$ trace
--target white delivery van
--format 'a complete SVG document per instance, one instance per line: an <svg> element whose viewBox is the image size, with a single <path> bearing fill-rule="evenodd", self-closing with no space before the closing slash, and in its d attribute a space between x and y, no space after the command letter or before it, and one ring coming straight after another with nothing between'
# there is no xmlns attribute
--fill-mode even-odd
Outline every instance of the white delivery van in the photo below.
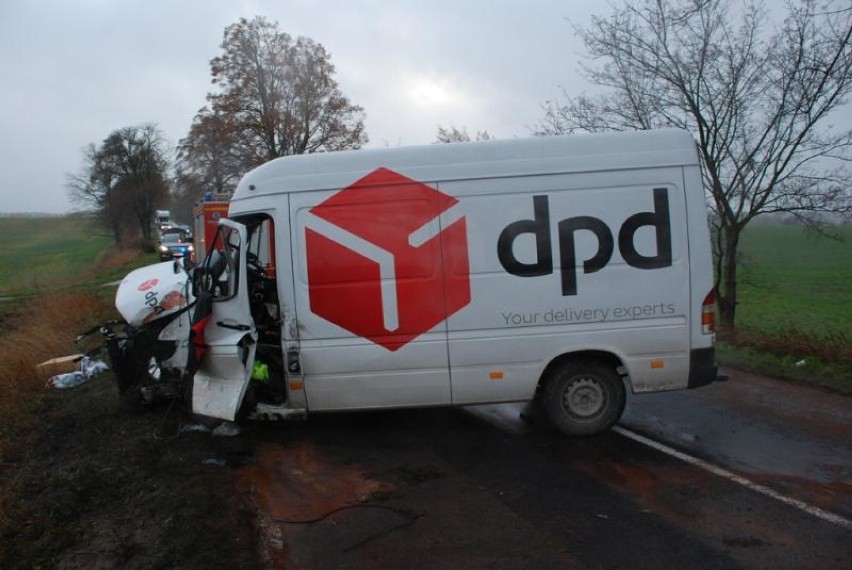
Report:
<svg viewBox="0 0 852 570"><path fill-rule="evenodd" d="M531 401L540 402L552 422L567 434L590 434L609 428L622 415L626 387L636 393L697 387L718 379L714 353L714 300L708 220L696 146L690 135L677 129L616 134L584 135L313 154L278 158L248 173L240 182L209 254L196 274L196 296L209 315L195 327L204 350L193 380L192 403L194 413L231 420L242 410L259 417L293 418L316 412Z"/></svg>

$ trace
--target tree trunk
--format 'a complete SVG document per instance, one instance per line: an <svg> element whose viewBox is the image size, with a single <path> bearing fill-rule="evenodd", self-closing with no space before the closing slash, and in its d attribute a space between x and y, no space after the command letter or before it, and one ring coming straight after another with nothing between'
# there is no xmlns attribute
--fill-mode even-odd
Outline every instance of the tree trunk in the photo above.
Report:
<svg viewBox="0 0 852 570"><path fill-rule="evenodd" d="M142 239L146 241L150 239L151 233L151 225L150 221L145 219L143 215L137 215L137 222L141 233Z"/></svg>
<svg viewBox="0 0 852 570"><path fill-rule="evenodd" d="M720 265L723 273L720 277L720 289L717 296L717 301L719 309L720 323L722 327L732 330L735 328L735 322L737 299L737 254L740 228L735 226L725 226L719 229L723 232L722 247L722 257Z"/></svg>
<svg viewBox="0 0 852 570"><path fill-rule="evenodd" d="M152 228L153 210L150 214L146 213L147 208L143 207L138 209L136 215L138 225L143 241L147 242L152 239Z"/></svg>

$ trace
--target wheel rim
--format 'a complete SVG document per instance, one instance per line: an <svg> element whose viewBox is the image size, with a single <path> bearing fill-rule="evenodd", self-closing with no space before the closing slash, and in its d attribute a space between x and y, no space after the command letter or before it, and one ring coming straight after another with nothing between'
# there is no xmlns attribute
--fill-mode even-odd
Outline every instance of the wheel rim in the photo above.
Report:
<svg viewBox="0 0 852 570"><path fill-rule="evenodd" d="M582 419L590 419L601 414L606 406L607 395L602 384L592 378L586 377L580 377L571 382L566 388L563 394L563 404L565 409L571 416Z"/></svg>

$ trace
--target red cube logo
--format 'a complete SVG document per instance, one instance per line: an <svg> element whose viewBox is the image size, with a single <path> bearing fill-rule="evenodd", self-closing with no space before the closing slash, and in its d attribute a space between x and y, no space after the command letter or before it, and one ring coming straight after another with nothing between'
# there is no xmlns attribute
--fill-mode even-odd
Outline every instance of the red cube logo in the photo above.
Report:
<svg viewBox="0 0 852 570"><path fill-rule="evenodd" d="M428 186L385 168L379 168L311 209L312 216L306 227L306 248L310 306L315 314L355 334L394 351L431 329L470 303L470 291L466 220L452 209L459 201Z"/></svg>

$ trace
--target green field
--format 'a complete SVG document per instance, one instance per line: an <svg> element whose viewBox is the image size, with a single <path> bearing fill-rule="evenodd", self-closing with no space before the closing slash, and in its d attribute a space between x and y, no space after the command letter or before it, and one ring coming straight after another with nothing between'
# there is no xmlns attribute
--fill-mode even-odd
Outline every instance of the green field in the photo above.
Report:
<svg viewBox="0 0 852 570"><path fill-rule="evenodd" d="M739 274L739 300L736 326L757 330L776 331L795 329L817 338L840 332L852 340L852 226L845 226L836 230L844 241L837 241L813 234L795 226L752 226L746 229L741 246L741 266Z"/></svg>
<svg viewBox="0 0 852 570"><path fill-rule="evenodd" d="M3 236L3 246L0 250L0 295L31 293L44 288L57 288L90 270L106 253L111 243L111 238L92 218L74 216L33 218L17 217L0 217L0 232Z"/></svg>

